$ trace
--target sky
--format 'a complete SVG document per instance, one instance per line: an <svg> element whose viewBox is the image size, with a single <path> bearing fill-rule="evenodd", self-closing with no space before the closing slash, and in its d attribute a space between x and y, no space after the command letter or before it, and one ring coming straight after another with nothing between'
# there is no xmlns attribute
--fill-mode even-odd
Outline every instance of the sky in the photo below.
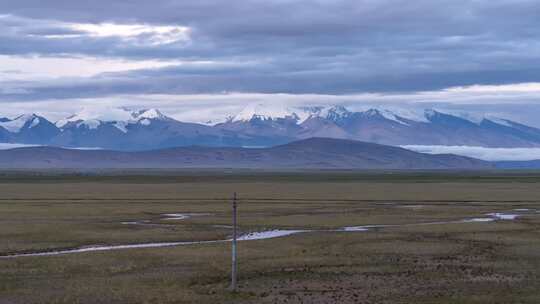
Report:
<svg viewBox="0 0 540 304"><path fill-rule="evenodd" d="M446 109L508 118L540 127L540 32L540 2L535 0L417 0L413 1L391 0L214 0L134 0L118 1L19 0L0 2L0 116L13 116L31 111L57 120L84 108L125 106L143 108L155 107L178 119L201 122L231 115L253 102L273 104L310 105L342 104L353 109L369 106Z"/></svg>

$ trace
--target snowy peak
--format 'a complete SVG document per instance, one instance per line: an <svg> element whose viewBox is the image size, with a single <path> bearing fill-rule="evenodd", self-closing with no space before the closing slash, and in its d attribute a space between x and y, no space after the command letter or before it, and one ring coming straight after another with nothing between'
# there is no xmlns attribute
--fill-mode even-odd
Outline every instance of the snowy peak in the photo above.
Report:
<svg viewBox="0 0 540 304"><path fill-rule="evenodd" d="M393 145L473 145L491 147L540 147L540 129L502 118L498 115L466 113L448 109L442 110L405 109L401 107L372 107L359 104L350 109L340 105L328 106L294 107L281 104L269 104L256 103L249 105L225 123L218 123L210 126L193 123L181 123L156 109L100 108L85 109L57 122L55 126L46 119L34 114L23 115L10 119L0 119L0 140L6 142L78 147L97 147L122 150L143 149L192 145L229 146L273 146L299 139L315 137L344 138Z"/></svg>
<svg viewBox="0 0 540 304"><path fill-rule="evenodd" d="M387 110L374 109L370 109L363 112L360 112L361 115L365 117L370 117L383 118L393 120L395 119L396 115L394 115L391 111Z"/></svg>
<svg viewBox="0 0 540 304"><path fill-rule="evenodd" d="M96 129L103 125L109 124L115 127L124 133L128 132L127 126L131 124L136 124L149 125L154 120L171 120L173 119L166 116L156 109L131 110L126 108L109 108L105 109L95 110L84 109L80 112L65 119L60 120L56 122L56 126L60 128L73 127L79 128Z"/></svg>
<svg viewBox="0 0 540 304"><path fill-rule="evenodd" d="M166 116L156 109L143 109L145 110L141 110L133 112L132 117L133 115L133 120L127 122L127 124L141 124L145 126L152 124L152 121L168 121L168 120L172 121L173 119ZM125 130L125 125L123 129Z"/></svg>
<svg viewBox="0 0 540 304"><path fill-rule="evenodd" d="M329 114L330 113L333 113L340 116L346 116L351 114L351 112L343 106L333 106L328 109Z"/></svg>
<svg viewBox="0 0 540 304"><path fill-rule="evenodd" d="M300 124L309 118L320 118L329 120L336 123L342 122L357 115L356 117L371 118L377 118L389 120L400 124L407 125L411 122L429 122L429 116L426 114L403 110L395 111L386 109L370 108L362 112L353 112L343 106L339 105L324 107L320 106L308 107L298 107L298 108L275 105L270 106L262 104L250 104L244 108L241 112L226 121L230 121L228 122L259 120L293 119L298 124Z"/></svg>
<svg viewBox="0 0 540 304"><path fill-rule="evenodd" d="M139 124L144 126L148 126L152 124L152 123L156 121L169 122L175 122L176 120L167 116L163 114L158 110L156 109L144 109L146 110L141 110L133 113L134 120L127 122L127 124Z"/></svg>
<svg viewBox="0 0 540 304"><path fill-rule="evenodd" d="M33 128L39 124L43 118L35 114L25 114L17 117L12 120L6 119L0 122L0 126L12 133L19 133L21 130Z"/></svg>
<svg viewBox="0 0 540 304"><path fill-rule="evenodd" d="M128 121L133 119L133 112L123 108L118 108L86 109L86 108L76 114L72 115L67 118L60 120L56 122L56 126L60 128L76 125L78 127L84 126L90 129L95 129L102 124L107 122L111 122Z"/></svg>
<svg viewBox="0 0 540 304"><path fill-rule="evenodd" d="M342 106L331 106L333 107L329 107L321 109L318 115L329 120L336 122L340 121L350 116L352 113L344 107Z"/></svg>
<svg viewBox="0 0 540 304"><path fill-rule="evenodd" d="M166 120L169 119L169 118L156 109L143 109L145 110L134 111L132 115L134 119L139 119L137 120L144 119Z"/></svg>
<svg viewBox="0 0 540 304"><path fill-rule="evenodd" d="M319 116L335 122L339 122L351 118L359 117L368 119L373 118L389 120L401 124L406 125L410 122L427 122L422 113L421 114L406 110L400 110L376 108L368 108L359 112L354 112L342 106L331 106L333 107L322 108L318 113Z"/></svg>
<svg viewBox="0 0 540 304"><path fill-rule="evenodd" d="M247 106L240 112L229 120L233 122L240 121L262 120L293 119L297 124L301 124L309 118L315 117L328 119L332 121L338 121L346 118L352 114L349 110L342 106L338 106L324 107L320 106L308 107L290 107L279 105L267 105L258 103L260 104L251 104Z"/></svg>
<svg viewBox="0 0 540 304"><path fill-rule="evenodd" d="M267 105L260 103L254 103L247 106L230 120L232 122L238 122L236 121L247 122L253 120L263 120L290 119L294 120L298 122L304 121L309 115L306 110L279 105Z"/></svg>
<svg viewBox="0 0 540 304"><path fill-rule="evenodd" d="M360 114L362 114L365 117L372 117L384 119L397 123L404 125L408 125L408 124L405 119L396 114L389 110L381 109L370 109Z"/></svg>

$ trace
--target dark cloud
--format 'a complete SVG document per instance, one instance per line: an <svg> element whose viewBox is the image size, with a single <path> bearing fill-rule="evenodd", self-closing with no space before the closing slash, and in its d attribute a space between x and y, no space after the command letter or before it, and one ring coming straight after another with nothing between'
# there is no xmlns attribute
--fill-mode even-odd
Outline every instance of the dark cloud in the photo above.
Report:
<svg viewBox="0 0 540 304"><path fill-rule="evenodd" d="M5 55L84 56L138 60L143 59L205 61L209 63L110 74L84 79L65 79L20 85L33 93L4 95L13 99L70 98L76 95L95 96L123 93L217 93L225 91L243 92L345 94L364 92L386 92L431 90L460 85L485 84L502 84L540 80L540 2L523 0L448 0L438 1L426 0L404 1L375 0L345 1L334 0L216 1L139 0L117 1L18 0L0 2L0 24L0 53ZM65 25L75 23L104 23L161 25L190 27L190 42L181 41L159 44L144 43L149 37L143 35L128 41L120 37L94 37Z"/></svg>
<svg viewBox="0 0 540 304"><path fill-rule="evenodd" d="M406 74L390 76L384 74L363 76L361 70L333 71L315 70L308 72L283 72L280 67L266 66L244 66L214 68L194 67L169 67L161 69L150 69L119 73L108 73L89 78L78 78L60 79L44 82L26 82L21 87L25 89L20 92L15 91L3 97L19 100L54 99L68 99L84 97L104 97L117 94L219 94L233 92L283 93L304 94L328 94L337 95L354 94L360 92L375 92L400 93L430 90L435 91L451 86L462 86L470 83L483 84L500 83L505 84L532 82L540 78L540 69L518 70L489 70L473 72ZM16 83L11 83L11 87L16 87Z"/></svg>

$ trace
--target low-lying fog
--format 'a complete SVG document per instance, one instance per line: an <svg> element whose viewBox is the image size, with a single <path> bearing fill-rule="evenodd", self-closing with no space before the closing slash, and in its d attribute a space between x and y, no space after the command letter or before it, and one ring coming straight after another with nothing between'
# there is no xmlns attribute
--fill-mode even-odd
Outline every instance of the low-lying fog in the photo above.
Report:
<svg viewBox="0 0 540 304"><path fill-rule="evenodd" d="M418 152L432 154L453 154L475 158L488 161L527 161L540 159L540 148L494 148L470 146L450 146L428 145L407 145L401 147Z"/></svg>

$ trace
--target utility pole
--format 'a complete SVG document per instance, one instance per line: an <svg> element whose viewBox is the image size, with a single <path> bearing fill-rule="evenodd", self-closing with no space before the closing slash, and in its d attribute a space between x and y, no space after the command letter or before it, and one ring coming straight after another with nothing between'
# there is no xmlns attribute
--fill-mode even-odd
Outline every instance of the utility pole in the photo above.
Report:
<svg viewBox="0 0 540 304"><path fill-rule="evenodd" d="M232 251L232 261L231 282L231 288L232 292L237 292L237 194L238 193L234 192L233 201L233 228Z"/></svg>

